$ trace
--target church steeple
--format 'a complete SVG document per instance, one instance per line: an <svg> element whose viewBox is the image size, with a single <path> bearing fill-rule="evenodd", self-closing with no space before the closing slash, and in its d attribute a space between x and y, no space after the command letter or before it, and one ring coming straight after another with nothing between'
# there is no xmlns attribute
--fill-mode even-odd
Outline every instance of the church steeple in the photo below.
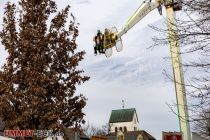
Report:
<svg viewBox="0 0 210 140"><path fill-rule="evenodd" d="M137 131L138 125L138 119L137 115L136 110L135 108L125 109L123 104L123 109L116 110L112 110L111 115L109 121L110 128L110 132L116 132L123 131L121 132L132 131Z"/></svg>

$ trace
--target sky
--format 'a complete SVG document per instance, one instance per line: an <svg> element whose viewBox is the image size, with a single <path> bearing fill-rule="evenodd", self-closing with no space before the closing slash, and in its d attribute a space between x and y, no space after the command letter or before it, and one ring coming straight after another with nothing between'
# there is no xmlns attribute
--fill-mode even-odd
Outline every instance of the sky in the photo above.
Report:
<svg viewBox="0 0 210 140"><path fill-rule="evenodd" d="M161 17L156 9L148 15L126 34L122 37L124 48L122 52L117 52L113 49L114 52L112 58L107 58L103 55L94 56L93 47L93 37L98 29L109 28L115 26L119 29L121 29L128 19L140 4L142 0L67 0L59 0L58 5L58 9L64 8L68 3L71 7L71 11L74 15L80 24L79 28L80 34L77 41L78 46L78 50L85 50L86 52L85 59L80 64L80 68L84 70L85 75L90 76L90 80L80 86L78 86L77 93L81 93L88 99L86 107L84 109L86 122L99 126L108 123L111 112L111 110L122 109L122 100L125 100L125 108L135 108L137 112L139 121L139 129L147 131L158 140L162 140L162 131L179 131L178 119L176 115L172 113L167 103L174 105L176 100L175 95L174 83L170 82L164 75L162 71L166 70L170 74L172 74L171 60L165 58L170 57L169 46L159 46L149 50L149 47L154 43L151 38L159 34L148 26L149 25L157 26L165 28L164 21L165 14ZM0 65L1 67L6 60L7 54L2 45L0 43ZM0 29L2 29L1 22L2 24L3 7L7 0L0 0ZM9 0L12 2L16 2L16 0Z"/></svg>

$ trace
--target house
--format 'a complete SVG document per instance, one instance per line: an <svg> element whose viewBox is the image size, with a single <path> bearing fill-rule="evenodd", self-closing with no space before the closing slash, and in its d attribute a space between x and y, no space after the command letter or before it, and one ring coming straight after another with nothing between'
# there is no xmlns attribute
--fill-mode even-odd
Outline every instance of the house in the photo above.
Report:
<svg viewBox="0 0 210 140"><path fill-rule="evenodd" d="M111 115L109 120L110 132L111 133L120 131L124 132L131 131L137 131L138 125L138 115L137 117L136 109L134 108L129 108L131 109L126 109L112 110Z"/></svg>
<svg viewBox="0 0 210 140"><path fill-rule="evenodd" d="M89 139L92 140L107 140L107 137L105 136L93 136Z"/></svg>
<svg viewBox="0 0 210 140"><path fill-rule="evenodd" d="M67 140L89 140L89 138L81 131L75 131L74 128L67 128L63 131L66 131L64 132L67 138Z"/></svg>
<svg viewBox="0 0 210 140"><path fill-rule="evenodd" d="M143 130L139 130L137 131L130 131L118 134L116 133L111 133L107 135L107 140L117 140L117 136L118 138L118 140L120 136L122 140L156 140L155 138L145 131Z"/></svg>
<svg viewBox="0 0 210 140"><path fill-rule="evenodd" d="M155 138L144 130L139 130L138 125L139 121L136 110L135 108L132 108L128 109L124 109L112 110L111 115L109 121L109 134L105 137L107 137L107 140L119 140L117 139L124 140L155 140Z"/></svg>
<svg viewBox="0 0 210 140"><path fill-rule="evenodd" d="M89 138L81 131L75 131L75 129L73 128L67 128L65 129L64 130L65 138L61 137L63 136L51 137L46 138L43 140L65 140L63 139L68 140L89 140Z"/></svg>
<svg viewBox="0 0 210 140"><path fill-rule="evenodd" d="M5 137L3 131L0 131L0 140L14 140L14 138Z"/></svg>

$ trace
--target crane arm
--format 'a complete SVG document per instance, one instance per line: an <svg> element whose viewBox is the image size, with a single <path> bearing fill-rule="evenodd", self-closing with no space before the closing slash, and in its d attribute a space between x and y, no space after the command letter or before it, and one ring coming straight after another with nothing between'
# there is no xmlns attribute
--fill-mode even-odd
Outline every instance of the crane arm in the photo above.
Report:
<svg viewBox="0 0 210 140"><path fill-rule="evenodd" d="M154 2L151 2L151 0L147 1L144 1L139 7L129 20L128 20L126 24L121 31L118 32L117 37L120 38L122 36L128 31L142 19L149 13L154 10L154 9L158 7L162 4L160 0L159 2L158 0Z"/></svg>

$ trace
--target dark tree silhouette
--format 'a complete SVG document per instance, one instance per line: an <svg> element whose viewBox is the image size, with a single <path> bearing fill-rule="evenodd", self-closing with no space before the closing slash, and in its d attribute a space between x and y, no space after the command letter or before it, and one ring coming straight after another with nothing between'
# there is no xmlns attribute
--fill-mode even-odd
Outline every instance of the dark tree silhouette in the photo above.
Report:
<svg viewBox="0 0 210 140"><path fill-rule="evenodd" d="M15 4L7 3L5 9L3 21L3 29L0 33L1 41L9 55L5 64L0 72L0 115L5 123L5 129L30 129L35 130L39 129L44 130L59 130L68 127L80 126L81 123L84 123L84 114L82 110L86 104L86 98L82 95L76 95L76 86L81 84L90 78L82 75L83 70L78 70L77 66L84 57L85 51L76 52L77 46L76 39L79 34L78 26L73 15L68 18L70 6L68 6L60 12L57 12L56 2L52 0L19 0L19 10ZM51 15L54 14L56 15L51 20Z"/></svg>

